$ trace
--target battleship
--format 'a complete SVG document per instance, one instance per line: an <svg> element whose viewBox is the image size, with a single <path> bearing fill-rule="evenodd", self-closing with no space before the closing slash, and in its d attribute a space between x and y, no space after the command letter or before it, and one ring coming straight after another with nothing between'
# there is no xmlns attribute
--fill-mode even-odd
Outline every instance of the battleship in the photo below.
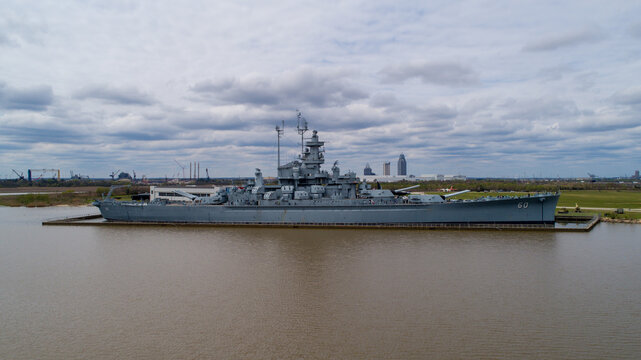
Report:
<svg viewBox="0 0 641 360"><path fill-rule="evenodd" d="M280 166L280 137L283 131L276 127L279 141L278 150L277 184L266 184L260 169L256 169L255 176L244 185L221 188L212 196L197 196L181 189L174 190L175 194L184 197L188 201L171 201L164 199L155 199L149 202L116 200L111 197L113 187L104 199L95 201L94 205L99 208L103 218L109 221L170 223L193 223L266 225L363 226L418 226L432 224L539 224L544 226L554 224L556 206L560 193L540 193L523 196L503 196L461 200L453 198L469 190L444 195L434 194L413 194L409 191L418 186L394 190L386 189L361 181L352 170L342 174L336 161L329 172L320 168L324 161L324 142L319 139L318 132L314 130L310 138L305 139L304 135L307 130L307 121L298 113L298 132L301 136L301 153L295 160Z"/></svg>

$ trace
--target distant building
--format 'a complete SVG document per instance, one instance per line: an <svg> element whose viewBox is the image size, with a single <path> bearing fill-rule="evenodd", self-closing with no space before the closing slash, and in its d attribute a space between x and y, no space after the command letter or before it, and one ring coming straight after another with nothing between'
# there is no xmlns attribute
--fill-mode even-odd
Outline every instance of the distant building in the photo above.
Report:
<svg viewBox="0 0 641 360"><path fill-rule="evenodd" d="M365 176L360 180L363 180L367 182L376 182L376 181L380 183L397 182L402 181L416 181L415 178L404 177L392 176L382 176L378 175L380 176Z"/></svg>
<svg viewBox="0 0 641 360"><path fill-rule="evenodd" d="M123 180L127 179L131 180L132 178L130 174L125 172L121 172L118 176L118 180Z"/></svg>
<svg viewBox="0 0 641 360"><path fill-rule="evenodd" d="M404 154L400 154L397 166L397 175L400 176L406 176L407 174L407 163Z"/></svg>
<svg viewBox="0 0 641 360"><path fill-rule="evenodd" d="M362 180L369 182L374 182L375 180L381 183L391 182L408 181L412 182L423 181L450 181L455 180L462 181L466 181L466 176L462 175L454 175L432 174L416 176L413 175L403 176L363 176Z"/></svg>
<svg viewBox="0 0 641 360"><path fill-rule="evenodd" d="M365 176L370 175L376 175L372 170L369 164L370 163L367 163L364 169L364 174Z"/></svg>
<svg viewBox="0 0 641 360"><path fill-rule="evenodd" d="M386 176L390 176L391 174L391 166L390 162L385 162L383 165L383 175Z"/></svg>
<svg viewBox="0 0 641 360"><path fill-rule="evenodd" d="M418 181L453 181L451 180L458 181L466 181L467 177L464 175L453 175L433 174L421 174L421 175L414 178Z"/></svg>
<svg viewBox="0 0 641 360"><path fill-rule="evenodd" d="M190 202L190 199L179 194L174 191L179 190L201 197L206 197L214 195L218 192L219 188L215 187L206 188L188 187L166 187L150 186L150 200L161 199L169 200L174 201L179 201Z"/></svg>
<svg viewBox="0 0 641 360"><path fill-rule="evenodd" d="M638 170L636 170L634 175L634 179L639 179L641 178L640 173L640 171Z"/></svg>

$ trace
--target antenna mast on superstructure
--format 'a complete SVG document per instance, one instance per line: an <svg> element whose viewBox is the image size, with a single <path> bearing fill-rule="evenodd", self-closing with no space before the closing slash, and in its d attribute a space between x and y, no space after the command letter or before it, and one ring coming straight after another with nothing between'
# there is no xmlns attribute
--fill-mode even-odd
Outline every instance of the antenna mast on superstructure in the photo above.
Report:
<svg viewBox="0 0 641 360"><path fill-rule="evenodd" d="M297 110L297 117L298 121L297 128L298 134L302 135L301 136L301 156L303 155L304 151L304 133L309 130L308 129L308 125L306 119L302 116L301 112Z"/></svg>
<svg viewBox="0 0 641 360"><path fill-rule="evenodd" d="M278 167L280 167L280 139L281 137L284 133L284 120L282 120L282 127L276 126L275 129L277 133L278 143L278 147L277 145L278 151Z"/></svg>

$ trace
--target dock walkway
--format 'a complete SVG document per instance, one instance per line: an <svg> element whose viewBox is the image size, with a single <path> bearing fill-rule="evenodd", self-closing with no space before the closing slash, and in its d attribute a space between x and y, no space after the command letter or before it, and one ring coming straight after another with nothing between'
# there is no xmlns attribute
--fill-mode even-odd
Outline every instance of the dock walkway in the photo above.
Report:
<svg viewBox="0 0 641 360"><path fill-rule="evenodd" d="M582 217L572 216L556 216L556 224L499 224L449 223L435 223L423 224L419 223L405 224L368 224L346 223L276 223L237 222L229 223L201 223L179 222L135 222L98 220L102 219L102 215L84 215L86 216L72 217L43 221L42 225L85 226L176 226L219 227L260 227L283 228L310 228L377 229L406 229L429 230L486 230L545 231L578 232L590 231L600 220L598 215ZM571 223L573 226L564 226Z"/></svg>

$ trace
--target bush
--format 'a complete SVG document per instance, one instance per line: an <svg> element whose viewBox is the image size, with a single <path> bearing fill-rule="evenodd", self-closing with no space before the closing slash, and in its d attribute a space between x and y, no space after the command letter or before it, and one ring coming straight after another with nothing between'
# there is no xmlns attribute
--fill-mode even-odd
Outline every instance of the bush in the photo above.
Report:
<svg viewBox="0 0 641 360"><path fill-rule="evenodd" d="M109 191L109 188L103 187L99 187L98 189L97 187L96 193L97 195L102 197L103 195L106 196Z"/></svg>
<svg viewBox="0 0 641 360"><path fill-rule="evenodd" d="M51 204L49 194L24 194L26 195L21 195L17 197L17 201L21 204L25 206L36 206L40 205L42 206Z"/></svg>

